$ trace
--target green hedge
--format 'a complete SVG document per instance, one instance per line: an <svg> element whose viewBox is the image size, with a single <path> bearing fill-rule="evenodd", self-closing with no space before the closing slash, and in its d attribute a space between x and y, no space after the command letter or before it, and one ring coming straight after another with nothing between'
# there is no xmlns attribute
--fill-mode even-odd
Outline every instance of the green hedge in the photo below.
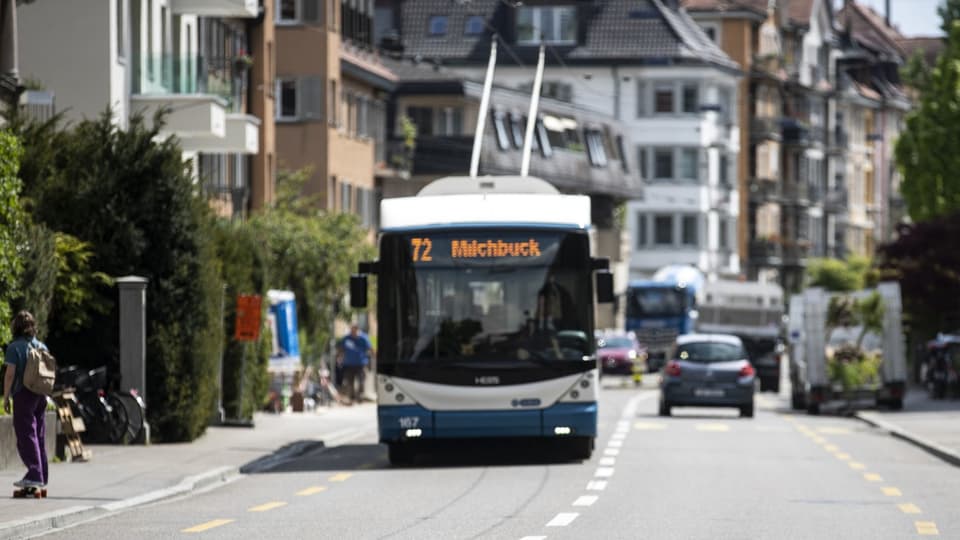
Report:
<svg viewBox="0 0 960 540"><path fill-rule="evenodd" d="M19 288L22 265L17 251L17 247L23 223L23 215L20 198L21 182L17 175L23 150L17 137L6 131L0 131L0 343L7 343L10 339L11 303Z"/></svg>

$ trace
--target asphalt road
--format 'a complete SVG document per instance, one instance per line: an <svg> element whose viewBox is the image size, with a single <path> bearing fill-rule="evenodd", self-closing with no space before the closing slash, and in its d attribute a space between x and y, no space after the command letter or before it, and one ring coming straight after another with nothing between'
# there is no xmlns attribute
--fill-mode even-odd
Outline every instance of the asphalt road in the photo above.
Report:
<svg viewBox="0 0 960 540"><path fill-rule="evenodd" d="M375 444L375 422L371 413L368 429L352 442L311 452L265 473L247 475L214 491L140 508L47 535L51 538L84 539L199 537L207 538L464 539L663 538L694 539L794 538L895 539L937 535L960 539L960 471L911 446L845 417L793 415L784 398L762 395L755 419L739 419L733 410L677 409L673 418L656 417L656 389L606 388L601 397L601 435L593 458L585 462L566 462L551 455L550 449L505 443L455 446L405 469L390 469L384 447Z"/></svg>

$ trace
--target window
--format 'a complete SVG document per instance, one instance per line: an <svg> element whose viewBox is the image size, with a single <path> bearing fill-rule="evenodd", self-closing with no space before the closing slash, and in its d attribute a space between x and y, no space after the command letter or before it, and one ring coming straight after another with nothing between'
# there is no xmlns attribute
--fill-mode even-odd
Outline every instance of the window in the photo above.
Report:
<svg viewBox="0 0 960 540"><path fill-rule="evenodd" d="M514 147L522 150L524 141L524 128L521 116L514 114L510 114L511 133L511 137Z"/></svg>
<svg viewBox="0 0 960 540"><path fill-rule="evenodd" d="M730 187L729 160L728 156L725 154L721 154L719 161L719 185L726 187Z"/></svg>
<svg viewBox="0 0 960 540"><path fill-rule="evenodd" d="M448 20L447 16L443 15L433 15L429 21L429 36L444 36L447 34Z"/></svg>
<svg viewBox="0 0 960 540"><path fill-rule="evenodd" d="M169 87L172 82L169 77L170 69L170 57L168 49L168 10L166 6L161 6L160 11L160 47L159 51L160 59L160 83Z"/></svg>
<svg viewBox="0 0 960 540"><path fill-rule="evenodd" d="M730 122L734 116L734 111L733 94L730 88L725 86L718 87L718 99L721 110L721 120L725 122Z"/></svg>
<svg viewBox="0 0 960 540"><path fill-rule="evenodd" d="M436 132L438 135L459 136L463 134L463 112L461 107L446 107L438 109L438 119Z"/></svg>
<svg viewBox="0 0 960 540"><path fill-rule="evenodd" d="M340 198L340 208L341 212L348 212L352 211L352 204L353 186L345 182L341 183Z"/></svg>
<svg viewBox="0 0 960 540"><path fill-rule="evenodd" d="M628 173L630 172L630 169L625 151L623 136L617 134L616 139L616 149L621 165L623 172Z"/></svg>
<svg viewBox="0 0 960 540"><path fill-rule="evenodd" d="M516 32L518 44L538 44L542 41L546 43L565 44L572 44L576 43L577 26L575 6L539 6L535 7L520 7L517 11L517 25Z"/></svg>
<svg viewBox="0 0 960 540"><path fill-rule="evenodd" d="M338 113L337 84L335 80L330 80L329 83L330 90L329 94L328 115L328 121L330 125L334 126L338 125L340 115Z"/></svg>
<svg viewBox="0 0 960 540"><path fill-rule="evenodd" d="M493 114L493 120L495 132L500 150L507 150L510 148L511 144L506 124L506 117L505 113L496 110Z"/></svg>
<svg viewBox="0 0 960 540"><path fill-rule="evenodd" d="M298 12L297 8L298 0L278 0L276 12L277 14L277 22L296 22L298 19Z"/></svg>
<svg viewBox="0 0 960 540"><path fill-rule="evenodd" d="M298 117L297 110L297 85L296 80L288 79L289 80L278 79L277 84L277 88L278 102L276 107L277 113L277 119L286 120L296 119Z"/></svg>
<svg viewBox="0 0 960 540"><path fill-rule="evenodd" d="M674 177L673 165L674 165L672 148L658 148L654 150L654 171L653 178L658 180L669 179L673 179Z"/></svg>
<svg viewBox="0 0 960 540"><path fill-rule="evenodd" d="M125 5L126 0L115 0L116 21L117 33L117 52L118 58L125 58L127 54L126 43L126 27L125 22L126 18Z"/></svg>
<svg viewBox="0 0 960 540"><path fill-rule="evenodd" d="M647 215L644 213L637 213L636 216L637 220L636 237L636 244L637 248L644 248L647 244Z"/></svg>
<svg viewBox="0 0 960 540"><path fill-rule="evenodd" d="M656 113L674 113L674 89L672 84L659 84L655 86L654 95L654 109Z"/></svg>
<svg viewBox="0 0 960 540"><path fill-rule="evenodd" d="M682 244L686 246L698 246L698 218L694 215L690 215L688 216L682 216L682 234L681 236Z"/></svg>
<svg viewBox="0 0 960 540"><path fill-rule="evenodd" d="M485 26L485 17L478 15L468 16L465 25L464 34L468 36L475 36L483 34Z"/></svg>
<svg viewBox="0 0 960 540"><path fill-rule="evenodd" d="M719 222L719 249L725 251L729 249L729 221L723 218L721 218Z"/></svg>
<svg viewBox="0 0 960 540"><path fill-rule="evenodd" d="M543 121L538 119L535 128L537 142L543 157L548 158L553 155L553 148Z"/></svg>
<svg viewBox="0 0 960 540"><path fill-rule="evenodd" d="M695 84L682 84L682 112L687 113L697 113L699 110L699 87Z"/></svg>
<svg viewBox="0 0 960 540"><path fill-rule="evenodd" d="M602 132L591 130L587 130L585 134L586 143L589 159L592 165L598 167L604 167L608 164Z"/></svg>
<svg viewBox="0 0 960 540"><path fill-rule="evenodd" d="M701 27L704 32L709 39L714 43L718 43L718 27L715 25L702 24Z"/></svg>
<svg viewBox="0 0 960 540"><path fill-rule="evenodd" d="M433 108L429 107L411 106L407 108L407 116L416 127L418 135L427 136L434 136L433 128L434 124L433 119Z"/></svg>
<svg viewBox="0 0 960 540"><path fill-rule="evenodd" d="M681 148L679 154L679 178L686 180L699 180L698 170L699 160L699 150L696 148Z"/></svg>
<svg viewBox="0 0 960 540"><path fill-rule="evenodd" d="M670 215L656 215L654 218L654 241L656 245L664 246L665 245L673 245L673 217Z"/></svg>
<svg viewBox="0 0 960 540"><path fill-rule="evenodd" d="M651 178L650 172L648 166L648 147L638 147L637 155L638 157L638 163L640 174L642 179L646 180L650 180Z"/></svg>
<svg viewBox="0 0 960 540"><path fill-rule="evenodd" d="M154 52L154 31L153 0L147 0L145 8L147 17L147 27L145 35L146 40L147 72L148 79L153 80L154 78L154 65L155 61Z"/></svg>

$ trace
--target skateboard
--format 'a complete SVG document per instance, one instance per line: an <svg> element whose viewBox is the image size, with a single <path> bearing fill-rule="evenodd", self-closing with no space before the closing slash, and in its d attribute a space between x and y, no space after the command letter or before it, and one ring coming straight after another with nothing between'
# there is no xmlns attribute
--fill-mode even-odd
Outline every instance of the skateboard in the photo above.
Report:
<svg viewBox="0 0 960 540"><path fill-rule="evenodd" d="M38 499L47 497L47 489L42 487L24 487L13 490L13 498L33 498Z"/></svg>

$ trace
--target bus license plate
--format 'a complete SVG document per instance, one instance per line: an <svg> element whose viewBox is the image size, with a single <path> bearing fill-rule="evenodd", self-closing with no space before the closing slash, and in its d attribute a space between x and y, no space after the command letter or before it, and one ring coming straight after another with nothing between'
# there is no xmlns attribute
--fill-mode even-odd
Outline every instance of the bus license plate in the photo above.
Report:
<svg viewBox="0 0 960 540"><path fill-rule="evenodd" d="M698 397L723 397L724 393L723 389L700 388L694 389L694 395Z"/></svg>

